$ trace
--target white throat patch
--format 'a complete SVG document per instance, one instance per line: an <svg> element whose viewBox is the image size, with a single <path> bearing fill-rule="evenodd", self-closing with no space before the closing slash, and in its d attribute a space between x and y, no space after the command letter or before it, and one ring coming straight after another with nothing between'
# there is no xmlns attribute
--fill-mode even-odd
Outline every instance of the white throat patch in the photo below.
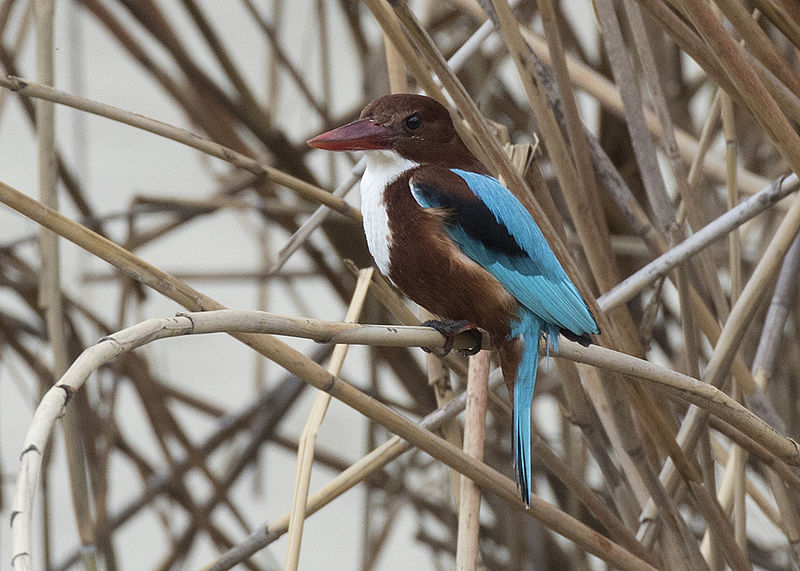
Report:
<svg viewBox="0 0 800 571"><path fill-rule="evenodd" d="M384 196L385 188L409 170L418 167L419 163L404 158L395 152L388 150L370 150L365 152L367 160L367 167L362 177L360 186L361 198L361 209L363 217L363 225L370 252L381 272L388 277L390 262L390 250L392 239Z"/></svg>

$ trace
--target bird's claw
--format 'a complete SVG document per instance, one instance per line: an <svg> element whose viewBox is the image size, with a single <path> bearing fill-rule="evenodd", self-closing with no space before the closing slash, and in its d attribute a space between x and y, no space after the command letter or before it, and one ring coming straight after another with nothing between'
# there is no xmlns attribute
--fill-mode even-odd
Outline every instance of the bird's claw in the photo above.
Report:
<svg viewBox="0 0 800 571"><path fill-rule="evenodd" d="M466 356L477 354L481 350L482 338L480 331L469 322L465 320L453 321L427 320L420 325L433 328L445 337L445 342L440 352L432 349L423 348L423 350L433 353L440 357L444 357L452 350L454 342L456 336L462 333L470 333L475 340L475 344L464 349L459 349L460 353Z"/></svg>

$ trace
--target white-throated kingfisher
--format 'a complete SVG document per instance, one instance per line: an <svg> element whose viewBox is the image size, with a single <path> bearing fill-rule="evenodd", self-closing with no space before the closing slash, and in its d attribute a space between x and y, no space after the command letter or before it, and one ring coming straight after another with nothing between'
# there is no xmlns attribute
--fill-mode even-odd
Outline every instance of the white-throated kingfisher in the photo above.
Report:
<svg viewBox="0 0 800 571"><path fill-rule="evenodd" d="M309 146L332 151L363 150L368 164L361 181L361 206L368 247L379 269L409 298L441 318L486 329L499 352L500 364L513 401L514 457L518 487L526 506L530 504L531 452L530 411L539 359L539 340L543 333L549 345L556 348L559 334L588 346L591 335L600 331L587 305L556 258L529 212L478 160L462 142L445 107L427 96L397 93L376 99L363 110L360 119L309 140Z"/></svg>

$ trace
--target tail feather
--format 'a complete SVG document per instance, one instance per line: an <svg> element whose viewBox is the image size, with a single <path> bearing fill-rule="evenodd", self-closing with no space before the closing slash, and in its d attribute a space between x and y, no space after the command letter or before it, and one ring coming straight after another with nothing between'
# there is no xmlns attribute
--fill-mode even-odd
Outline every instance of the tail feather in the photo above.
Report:
<svg viewBox="0 0 800 571"><path fill-rule="evenodd" d="M519 491L526 506L531 505L531 403L533 399L533 390L536 385L536 373L539 367L539 338L544 332L548 346L548 353L551 346L558 350L558 340L559 328L528 311L521 311L518 322L511 332L511 339L500 348L500 362L514 406L514 424L513 428L514 438L514 463Z"/></svg>
<svg viewBox="0 0 800 571"><path fill-rule="evenodd" d="M531 330L523 337L523 348L516 379L513 396L513 439L514 461L516 472L517 484L523 500L526 506L530 506L531 484L531 408L539 359L538 348L539 330Z"/></svg>
<svg viewBox="0 0 800 571"><path fill-rule="evenodd" d="M530 506L531 490L531 406L534 390L539 359L538 345L540 336L544 333L548 341L548 345L557 348L558 327L545 321L528 311L521 311L518 322L512 330L511 339L501 348L500 357L504 375L513 399L513 449L517 483L522 499L526 506Z"/></svg>

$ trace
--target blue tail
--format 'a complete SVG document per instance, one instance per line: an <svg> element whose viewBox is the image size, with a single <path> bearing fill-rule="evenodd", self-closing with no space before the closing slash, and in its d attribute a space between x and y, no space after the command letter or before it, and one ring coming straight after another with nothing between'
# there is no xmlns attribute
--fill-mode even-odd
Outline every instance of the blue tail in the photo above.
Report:
<svg viewBox="0 0 800 571"><path fill-rule="evenodd" d="M522 352L518 367L514 386L513 403L514 426L513 435L514 462L516 469L517 484L526 507L530 505L531 491L531 416L530 411L534 390L539 358L538 347L541 334L545 334L549 345L557 350L559 327L547 322L525 309L520 309L519 321L511 332L512 337L521 337L523 342Z"/></svg>

